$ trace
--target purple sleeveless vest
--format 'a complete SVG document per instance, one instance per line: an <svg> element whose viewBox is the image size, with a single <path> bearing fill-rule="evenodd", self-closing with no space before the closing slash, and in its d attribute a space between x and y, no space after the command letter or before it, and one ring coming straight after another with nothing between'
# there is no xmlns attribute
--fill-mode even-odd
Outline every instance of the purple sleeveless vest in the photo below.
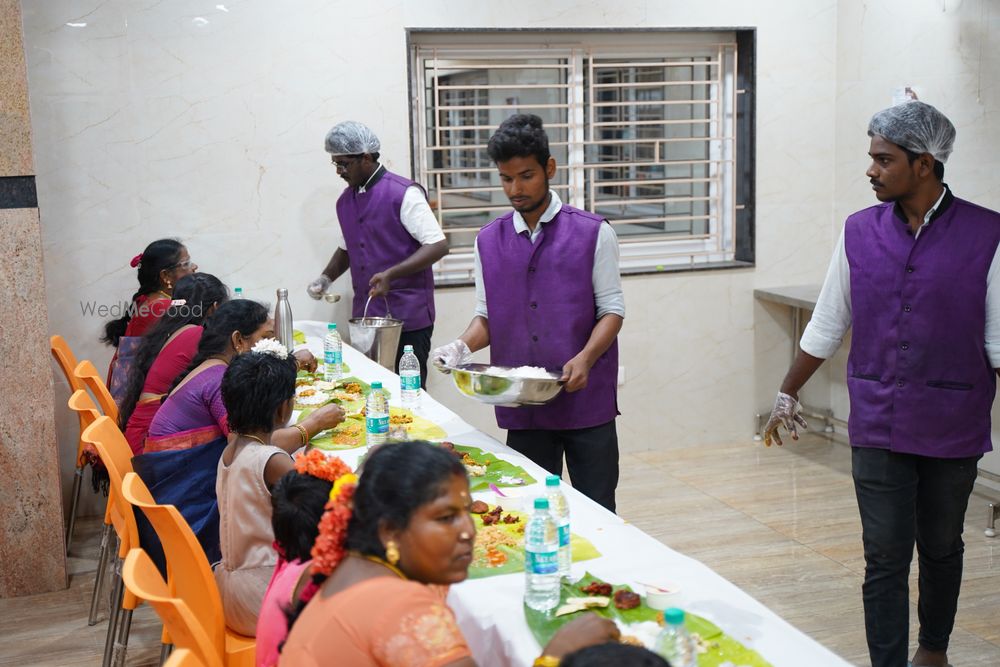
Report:
<svg viewBox="0 0 1000 667"><path fill-rule="evenodd" d="M853 329L847 380L851 403L849 432L852 445L941 458L957 458L977 455L991 450L991 411L997 378L985 351L985 334L987 275L1000 239L1000 214L957 199L916 238L908 233L908 226L894 215L893 204L881 204L851 215L845 225L845 246L849 264Z"/></svg>
<svg viewBox="0 0 1000 667"><path fill-rule="evenodd" d="M557 370L584 348L597 321L592 276L595 250L602 217L564 205L554 219L544 225L534 245L526 234L516 234L512 223L513 212L499 218L483 228L477 238L489 318L491 363L506 366L530 365ZM500 428L561 430L586 428L607 423L617 416L617 384L618 350L616 340L591 368L586 389L573 393L562 392L548 405L495 409Z"/></svg>
<svg viewBox="0 0 1000 667"><path fill-rule="evenodd" d="M336 209L350 261L350 272L354 294L352 311L353 317L361 317L368 297L369 283L372 276L401 262L420 248L421 244L412 237L400 221L400 210L405 190L416 183L386 170L375 184L359 195L351 186L344 190L337 202ZM433 295L434 285L432 269L428 268L420 272L393 280L387 296L391 316L404 321L403 330L410 331L428 327L433 324L435 315ZM368 308L368 316L386 316L386 302L379 298L372 300Z"/></svg>

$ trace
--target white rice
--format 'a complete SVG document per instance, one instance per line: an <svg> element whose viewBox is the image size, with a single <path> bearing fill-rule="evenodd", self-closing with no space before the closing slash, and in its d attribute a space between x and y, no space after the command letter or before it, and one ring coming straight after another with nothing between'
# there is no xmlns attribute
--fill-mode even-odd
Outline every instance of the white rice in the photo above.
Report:
<svg viewBox="0 0 1000 667"><path fill-rule="evenodd" d="M543 367L524 366L513 368L491 366L484 371L485 374L493 376L514 378L537 379L553 379L551 373Z"/></svg>

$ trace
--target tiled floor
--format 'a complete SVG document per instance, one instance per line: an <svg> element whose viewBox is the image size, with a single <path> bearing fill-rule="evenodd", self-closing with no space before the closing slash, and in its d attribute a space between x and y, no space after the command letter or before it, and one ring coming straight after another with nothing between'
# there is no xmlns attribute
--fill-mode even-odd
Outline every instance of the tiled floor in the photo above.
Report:
<svg viewBox="0 0 1000 667"><path fill-rule="evenodd" d="M806 438L792 446L768 449L748 443L708 447L672 448L623 456L619 500L619 514L673 548L701 560L805 632L854 664L867 665L860 591L863 572L859 522L851 483L849 449L817 438ZM0 665L100 665L106 615L92 628L86 622L96 563L98 521L81 522L74 552L87 557L70 558L71 584L67 591L0 602ZM965 580L949 658L956 667L1000 667L1000 540L982 536L985 500L973 495L966 530ZM128 665L156 665L159 647L159 623L145 605L135 612ZM916 606L911 605L911 641L916 637ZM910 581L915 590L916 564Z"/></svg>

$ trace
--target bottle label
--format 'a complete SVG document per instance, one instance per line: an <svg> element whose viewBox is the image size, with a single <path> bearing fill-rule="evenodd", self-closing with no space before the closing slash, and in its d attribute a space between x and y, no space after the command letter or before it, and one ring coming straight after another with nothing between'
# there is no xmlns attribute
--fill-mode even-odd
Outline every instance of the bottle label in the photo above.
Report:
<svg viewBox="0 0 1000 667"><path fill-rule="evenodd" d="M564 521L559 523L558 527L559 543L559 547L566 547L570 545L571 535L569 521Z"/></svg>
<svg viewBox="0 0 1000 667"><path fill-rule="evenodd" d="M389 419L388 414L384 416L370 417L366 417L366 428L368 433L388 433L389 427Z"/></svg>
<svg viewBox="0 0 1000 667"><path fill-rule="evenodd" d="M420 377L418 373L414 375L401 375L401 391L418 391L420 388Z"/></svg>
<svg viewBox="0 0 1000 667"><path fill-rule="evenodd" d="M558 573L558 551L526 551L526 570L532 574L554 574Z"/></svg>
<svg viewBox="0 0 1000 667"><path fill-rule="evenodd" d="M330 365L336 365L342 363L342 351L328 350L324 350L324 360L325 364Z"/></svg>

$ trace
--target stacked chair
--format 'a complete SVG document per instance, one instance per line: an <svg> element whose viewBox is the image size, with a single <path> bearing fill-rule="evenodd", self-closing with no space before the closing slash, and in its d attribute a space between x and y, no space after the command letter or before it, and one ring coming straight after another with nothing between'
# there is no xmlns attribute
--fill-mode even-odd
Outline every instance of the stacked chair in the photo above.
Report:
<svg viewBox="0 0 1000 667"><path fill-rule="evenodd" d="M84 385L74 373L78 363L74 354L65 340L60 335L53 335L50 339L50 346L51 354L60 367L70 388L71 393L84 389ZM74 531L84 472L87 462L84 452L84 442L79 438L76 453L75 472L71 494L71 507L65 533L66 555L69 556ZM79 414L79 424L81 433L88 424L83 423L83 414Z"/></svg>

